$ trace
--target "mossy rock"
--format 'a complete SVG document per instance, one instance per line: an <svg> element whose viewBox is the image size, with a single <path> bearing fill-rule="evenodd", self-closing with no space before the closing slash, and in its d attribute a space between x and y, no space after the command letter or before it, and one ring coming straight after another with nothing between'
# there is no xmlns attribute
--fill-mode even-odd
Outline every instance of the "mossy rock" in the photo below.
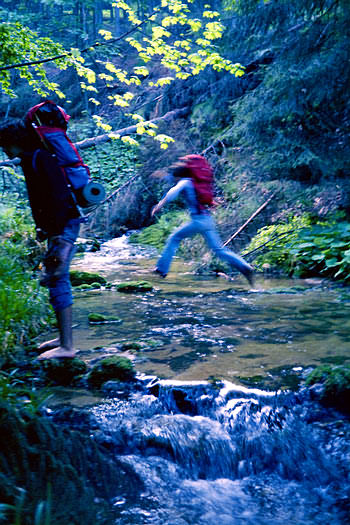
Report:
<svg viewBox="0 0 350 525"><path fill-rule="evenodd" d="M75 291L86 291L94 289L92 285L88 284L82 284L80 285L75 287Z"/></svg>
<svg viewBox="0 0 350 525"><path fill-rule="evenodd" d="M124 351L130 350L133 351L140 351L142 348L142 344L137 342L131 341L126 341L121 344L121 349Z"/></svg>
<svg viewBox="0 0 350 525"><path fill-rule="evenodd" d="M320 365L313 370L307 377L305 382L308 387L315 384L320 384L324 387L321 393L321 401L327 404L335 405L339 408L348 412L350 411L350 365L336 366L324 365Z"/></svg>
<svg viewBox="0 0 350 525"><path fill-rule="evenodd" d="M120 292L128 293L139 292L145 292L152 291L154 286L150 283L146 281L131 281L129 282L121 283L117 285L117 290Z"/></svg>
<svg viewBox="0 0 350 525"><path fill-rule="evenodd" d="M123 320L118 317L112 316L107 316L102 314L96 313L89 313L88 316L88 320L89 324L95 324L116 323L121 323L122 321Z"/></svg>
<svg viewBox="0 0 350 525"><path fill-rule="evenodd" d="M72 270L70 273L70 278L72 286L79 286L85 284L90 285L94 283L98 283L102 285L106 285L107 281L104 277L96 273L92 273L83 271Z"/></svg>
<svg viewBox="0 0 350 525"><path fill-rule="evenodd" d="M41 361L41 368L45 374L46 378L55 383L65 386L69 385L73 383L81 376L87 372L87 366L85 362L77 358L62 358L60 359L55 359L45 360Z"/></svg>
<svg viewBox="0 0 350 525"><path fill-rule="evenodd" d="M107 357L98 362L91 370L88 374L87 379L88 383L93 387L100 388L102 384L110 380L125 381L130 381L134 379L135 375L135 371L132 362L125 357L119 356L110 356L112 357Z"/></svg>

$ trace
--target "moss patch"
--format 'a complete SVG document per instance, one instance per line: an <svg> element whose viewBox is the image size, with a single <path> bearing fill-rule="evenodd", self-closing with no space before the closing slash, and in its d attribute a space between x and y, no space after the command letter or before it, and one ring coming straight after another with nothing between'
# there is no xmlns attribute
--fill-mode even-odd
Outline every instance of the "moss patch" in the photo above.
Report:
<svg viewBox="0 0 350 525"><path fill-rule="evenodd" d="M121 283L117 285L117 290L120 292L126 293L141 292L146 292L154 290L152 284L146 281L131 281L129 282Z"/></svg>
<svg viewBox="0 0 350 525"><path fill-rule="evenodd" d="M348 412L350 411L350 365L336 366L322 365L315 368L307 377L305 382L307 386L319 383L324 387L321 393L321 401L329 405L333 405L342 410Z"/></svg>
<svg viewBox="0 0 350 525"><path fill-rule="evenodd" d="M100 388L102 384L109 380L126 381L130 381L134 379L135 375L135 371L132 362L127 358L119 356L106 357L100 361L92 368L87 377L88 383L93 387Z"/></svg>
<svg viewBox="0 0 350 525"><path fill-rule="evenodd" d="M92 273L83 271L72 270L71 272L70 270L70 278L72 286L79 286L85 284L86 284L90 285L94 283L98 283L103 285L107 285L107 280L102 276L96 273Z"/></svg>
<svg viewBox="0 0 350 525"><path fill-rule="evenodd" d="M88 320L89 324L95 324L116 323L121 323L122 319L119 318L114 316L107 316L102 314L96 313L91 313L89 314L88 315Z"/></svg>

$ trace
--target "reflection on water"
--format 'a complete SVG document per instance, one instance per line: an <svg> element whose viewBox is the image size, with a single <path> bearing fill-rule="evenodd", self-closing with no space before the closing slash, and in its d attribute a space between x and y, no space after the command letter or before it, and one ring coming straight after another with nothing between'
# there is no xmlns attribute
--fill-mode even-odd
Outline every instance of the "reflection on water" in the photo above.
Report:
<svg viewBox="0 0 350 525"><path fill-rule="evenodd" d="M74 262L74 268L100 272L112 283L134 280L146 280L153 283L154 291L142 294L125 294L112 290L77 292L75 300L75 340L83 358L100 354L96 347L109 347L108 353L116 352L121 341L136 341L142 344L137 356L137 370L160 377L188 380L205 379L212 376L232 380L248 378L258 381L286 370L297 376L303 368L323 362L343 362L349 358L350 334L350 312L349 289L339 286L330 286L318 280L257 279L257 288L251 291L243 278L239 275L232 281L212 276L198 276L191 272L191 267L176 259L169 275L165 280L153 275L151 271L155 264L154 251L128 245L126 236L104 244L101 252L86 254ZM87 320L89 311L120 317L123 321L120 325L89 326Z"/></svg>

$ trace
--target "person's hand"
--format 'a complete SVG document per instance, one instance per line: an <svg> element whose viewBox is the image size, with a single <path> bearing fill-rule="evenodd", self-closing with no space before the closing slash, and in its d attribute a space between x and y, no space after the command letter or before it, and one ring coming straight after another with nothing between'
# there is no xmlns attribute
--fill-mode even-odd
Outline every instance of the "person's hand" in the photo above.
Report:
<svg viewBox="0 0 350 525"><path fill-rule="evenodd" d="M153 207L151 211L151 215L152 217L158 212L160 208L159 203L157 204Z"/></svg>

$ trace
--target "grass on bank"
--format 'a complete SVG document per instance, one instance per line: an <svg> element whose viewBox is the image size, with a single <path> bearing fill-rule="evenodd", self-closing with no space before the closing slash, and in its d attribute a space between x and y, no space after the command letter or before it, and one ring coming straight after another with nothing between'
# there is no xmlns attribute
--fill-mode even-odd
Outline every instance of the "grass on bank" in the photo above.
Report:
<svg viewBox="0 0 350 525"><path fill-rule="evenodd" d="M0 357L0 362L4 360L9 354L14 353L23 345L28 343L47 325L50 315L50 310L47 300L47 292L39 287L38 281L33 274L39 263L43 248L35 239L35 232L28 212L19 211L14 208L7 209L1 208L0 213L0 346L1 350Z"/></svg>

